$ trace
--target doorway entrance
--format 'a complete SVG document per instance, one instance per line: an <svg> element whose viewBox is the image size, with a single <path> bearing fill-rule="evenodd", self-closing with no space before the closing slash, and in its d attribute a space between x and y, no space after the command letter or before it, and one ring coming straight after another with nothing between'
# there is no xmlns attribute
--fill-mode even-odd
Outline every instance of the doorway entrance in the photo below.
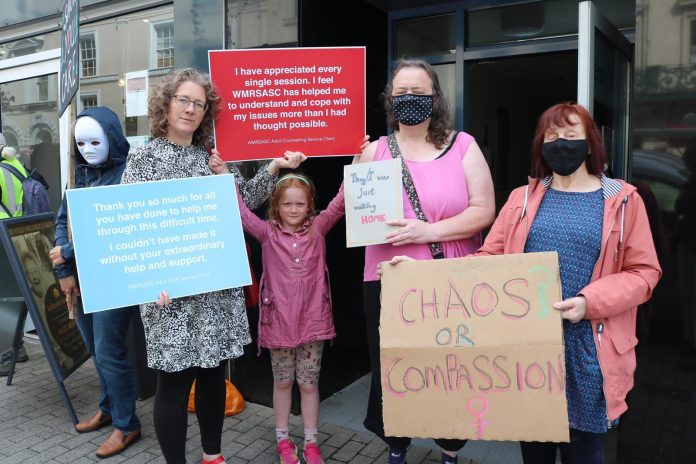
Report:
<svg viewBox="0 0 696 464"><path fill-rule="evenodd" d="M558 102L575 100L577 93L577 51L467 61L465 78L467 82L466 109L467 131L476 138L490 166L494 182L496 202L498 210L514 188L526 184L530 169L530 147L539 117L545 109Z"/></svg>

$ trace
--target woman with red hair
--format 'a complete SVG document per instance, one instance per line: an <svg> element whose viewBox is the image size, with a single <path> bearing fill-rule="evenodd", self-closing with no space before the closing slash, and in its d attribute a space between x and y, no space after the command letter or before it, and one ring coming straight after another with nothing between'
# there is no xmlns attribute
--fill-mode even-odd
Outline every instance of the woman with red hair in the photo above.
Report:
<svg viewBox="0 0 696 464"><path fill-rule="evenodd" d="M533 177L529 184L512 191L478 254L485 255L551 251L558 252L563 300L552 305L560 311L563 322L570 443L526 442L520 443L525 464L553 464L559 446L563 463L600 464L604 462L602 435L617 424L620 416L627 410L626 396L632 387L635 368L635 330L637 306L648 300L661 275L644 204L635 187L620 180L611 179L602 174L606 156L601 137L591 116L585 108L575 103L561 103L551 107L541 115L532 146Z"/></svg>

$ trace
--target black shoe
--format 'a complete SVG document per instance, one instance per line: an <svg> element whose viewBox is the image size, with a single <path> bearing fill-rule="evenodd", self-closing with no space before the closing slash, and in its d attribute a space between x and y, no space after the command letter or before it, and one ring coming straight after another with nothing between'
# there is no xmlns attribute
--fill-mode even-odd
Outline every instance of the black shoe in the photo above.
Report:
<svg viewBox="0 0 696 464"><path fill-rule="evenodd" d="M1 354L0 357L0 376L5 376L9 375L11 365L12 357L12 349L11 349ZM23 342L18 350L17 357L17 362L24 362L28 361L28 355L25 348Z"/></svg>
<svg viewBox="0 0 696 464"><path fill-rule="evenodd" d="M406 449L402 449L398 448L390 447L388 453L388 464L406 464Z"/></svg>

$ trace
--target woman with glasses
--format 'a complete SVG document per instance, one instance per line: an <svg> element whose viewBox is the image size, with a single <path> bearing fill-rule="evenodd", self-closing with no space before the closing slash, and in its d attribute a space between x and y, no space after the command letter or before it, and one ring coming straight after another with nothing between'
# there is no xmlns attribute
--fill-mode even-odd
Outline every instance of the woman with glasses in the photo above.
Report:
<svg viewBox="0 0 696 464"><path fill-rule="evenodd" d="M192 383L196 380L196 409L203 451L202 464L220 464L226 461L221 454L221 436L223 427L225 403L224 360L243 355L243 346L251 342L242 288L232 288L170 300L164 291L157 302L140 305L140 310L145 330L148 365L157 370L158 375L154 406L154 422L157 438L167 463L185 463L185 449L187 426L187 402ZM205 143L209 140L219 108L220 99L212 86L208 75L191 68L174 71L165 77L159 85L151 90L148 105L151 132L154 139L134 152L128 159L122 183L130 183L212 175ZM279 168L296 168L305 157L301 153L286 152L284 156L273 160L259 171L253 179L246 181L232 164L228 166L235 176L244 201L250 208L256 208L267 199L273 189Z"/></svg>

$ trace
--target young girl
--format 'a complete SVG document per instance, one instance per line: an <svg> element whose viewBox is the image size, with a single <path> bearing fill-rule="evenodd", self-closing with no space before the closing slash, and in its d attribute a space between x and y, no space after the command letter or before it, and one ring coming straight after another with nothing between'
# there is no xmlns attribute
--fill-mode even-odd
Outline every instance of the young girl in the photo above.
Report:
<svg viewBox="0 0 696 464"><path fill-rule="evenodd" d="M307 177L290 173L279 180L272 194L267 222L258 218L240 201L240 208L244 229L261 242L264 273L260 285L260 318L258 336L259 346L270 349L274 381L273 400L278 453L282 464L294 464L299 462L296 447L289 437L288 423L291 404L291 389L295 377L300 390L305 439L303 457L308 464L323 463L317 443L319 412L318 382L324 341L335 338L326 256L325 236L344 213L344 198L342 188L324 211L315 216L313 185Z"/></svg>
<svg viewBox="0 0 696 464"><path fill-rule="evenodd" d="M297 379L300 392L305 439L303 453L304 461L309 464L324 464L317 443L319 412L319 398L318 383L324 341L335 338L328 273L326 262L325 236L344 213L343 185L325 211L315 215L314 200L314 186L306 176L289 173L277 182L271 197L267 222L250 211L238 195L242 222L245 230L260 242L262 250L263 273L260 284L258 345L270 349L274 381L273 400L278 452L281 464L299 464L297 447L289 437L289 419L293 381ZM211 170L220 171L215 151L210 163Z"/></svg>

